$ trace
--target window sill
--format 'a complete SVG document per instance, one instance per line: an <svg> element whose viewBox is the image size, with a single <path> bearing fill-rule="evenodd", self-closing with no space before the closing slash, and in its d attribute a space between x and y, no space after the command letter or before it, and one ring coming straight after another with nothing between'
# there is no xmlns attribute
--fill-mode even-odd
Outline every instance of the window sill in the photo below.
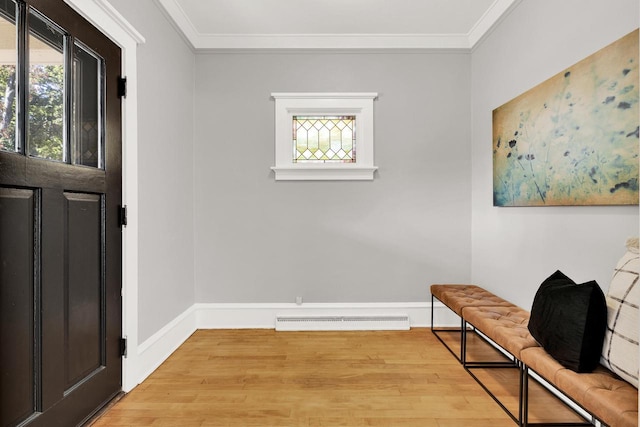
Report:
<svg viewBox="0 0 640 427"><path fill-rule="evenodd" d="M374 180L374 173L378 168L375 166L370 167L346 166L328 166L324 164L320 166L311 166L307 165L300 167L271 167L275 174L275 181L284 180Z"/></svg>

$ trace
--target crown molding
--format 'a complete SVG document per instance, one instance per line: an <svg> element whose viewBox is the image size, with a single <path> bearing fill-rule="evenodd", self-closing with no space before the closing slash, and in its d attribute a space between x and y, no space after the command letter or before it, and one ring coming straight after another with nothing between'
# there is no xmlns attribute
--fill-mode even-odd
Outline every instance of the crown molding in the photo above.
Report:
<svg viewBox="0 0 640 427"><path fill-rule="evenodd" d="M64 0L72 9L89 21L98 28L105 34L112 34L115 30L112 28L106 29L104 23L91 19L92 16L96 16L103 14L109 22L116 24L119 30L137 44L145 44L145 39L118 11L106 0Z"/></svg>
<svg viewBox="0 0 640 427"><path fill-rule="evenodd" d="M469 32L468 35L469 44L472 49L478 45L483 40L485 36L491 32L493 28L507 16L522 0L496 0L488 9Z"/></svg>
<svg viewBox="0 0 640 427"><path fill-rule="evenodd" d="M334 50L339 49L442 49L469 49L468 37L464 34L446 35L413 34L285 34L208 34L199 36L193 43L196 49L218 50L229 49L326 49Z"/></svg>
<svg viewBox="0 0 640 427"><path fill-rule="evenodd" d="M267 51L308 50L318 51L325 50L407 50L411 51L424 50L471 51L507 12L523 0L495 0L467 34L225 34L199 33L177 0L156 0L184 36L196 51L235 51L250 50Z"/></svg>

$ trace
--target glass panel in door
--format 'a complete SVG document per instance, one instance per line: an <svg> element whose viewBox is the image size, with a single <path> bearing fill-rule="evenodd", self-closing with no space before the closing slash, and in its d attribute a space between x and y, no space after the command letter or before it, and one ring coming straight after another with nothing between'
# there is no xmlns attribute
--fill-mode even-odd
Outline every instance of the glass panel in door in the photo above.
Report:
<svg viewBox="0 0 640 427"><path fill-rule="evenodd" d="M102 135L103 93L102 59L89 49L76 42L74 46L73 59L73 79L72 130L73 164L103 168L103 139Z"/></svg>
<svg viewBox="0 0 640 427"><path fill-rule="evenodd" d="M17 35L15 21L16 23L16 3L10 0L0 1L0 150L9 151L17 151L16 134L16 91Z"/></svg>
<svg viewBox="0 0 640 427"><path fill-rule="evenodd" d="M31 156L60 161L65 161L66 155L64 147L64 99L65 95L64 60L64 47L65 35L55 25L31 9L28 18L29 26L28 49L29 73L28 80L28 103L27 136L28 152Z"/></svg>

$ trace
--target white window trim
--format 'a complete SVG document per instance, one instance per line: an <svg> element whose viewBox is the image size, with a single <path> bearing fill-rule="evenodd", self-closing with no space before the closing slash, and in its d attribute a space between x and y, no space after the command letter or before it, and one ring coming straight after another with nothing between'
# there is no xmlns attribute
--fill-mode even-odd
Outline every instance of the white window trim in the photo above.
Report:
<svg viewBox="0 0 640 427"><path fill-rule="evenodd" d="M378 93L272 93L271 95L275 100L275 166L270 168L274 171L276 180L373 180L374 173L377 168L374 164L373 129L373 102L377 97ZM293 144L292 129L293 115L349 115L356 116L356 163L319 163L293 162L292 153Z"/></svg>

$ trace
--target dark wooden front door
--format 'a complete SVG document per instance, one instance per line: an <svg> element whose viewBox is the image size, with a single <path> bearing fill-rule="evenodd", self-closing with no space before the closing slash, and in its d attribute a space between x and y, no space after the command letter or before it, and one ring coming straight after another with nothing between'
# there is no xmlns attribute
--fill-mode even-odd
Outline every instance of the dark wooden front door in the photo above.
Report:
<svg viewBox="0 0 640 427"><path fill-rule="evenodd" d="M118 79L120 72L120 49L61 0L0 0L0 199L0 426L74 426L80 424L121 390L121 231L119 221L121 198L121 107L118 95ZM11 61L12 45L15 61Z"/></svg>

